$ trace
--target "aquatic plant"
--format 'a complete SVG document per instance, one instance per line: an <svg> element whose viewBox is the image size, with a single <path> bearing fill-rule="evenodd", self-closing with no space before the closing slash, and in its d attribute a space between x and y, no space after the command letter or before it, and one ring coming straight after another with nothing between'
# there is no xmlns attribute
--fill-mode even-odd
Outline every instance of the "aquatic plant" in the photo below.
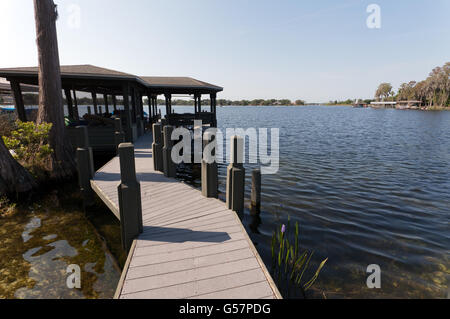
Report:
<svg viewBox="0 0 450 319"><path fill-rule="evenodd" d="M286 288L288 295L292 287L299 289L306 298L306 291L312 287L316 281L321 271L328 259L328 257L320 263L312 277L306 280L305 275L310 267L310 263L314 252L307 250L301 250L299 246L299 224L296 222L293 234L291 236L290 223L290 218L287 226L283 224L273 233L271 244L272 266L272 273L279 287Z"/></svg>
<svg viewBox="0 0 450 319"><path fill-rule="evenodd" d="M38 178L47 171L47 163L49 158L53 151L48 142L49 133L52 127L51 123L36 124L33 122L26 122L16 121L17 129L11 132L11 136L2 136L6 147L14 152L13 157L33 175Z"/></svg>

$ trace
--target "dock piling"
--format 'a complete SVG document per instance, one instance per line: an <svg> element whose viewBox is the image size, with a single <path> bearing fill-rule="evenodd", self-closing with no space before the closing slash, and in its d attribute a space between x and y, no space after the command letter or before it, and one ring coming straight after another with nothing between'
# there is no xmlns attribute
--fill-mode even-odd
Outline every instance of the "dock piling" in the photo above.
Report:
<svg viewBox="0 0 450 319"><path fill-rule="evenodd" d="M252 179L251 200L251 210L252 214L258 214L260 213L261 197L261 170L259 169L254 169L252 172Z"/></svg>
<svg viewBox="0 0 450 319"><path fill-rule="evenodd" d="M162 137L161 124L157 123L156 123L154 124L153 125L153 142L152 146L153 160L154 169L157 171L163 172L164 171L163 158L162 152L163 148L162 142L163 143Z"/></svg>
<svg viewBox="0 0 450 319"><path fill-rule="evenodd" d="M228 208L238 213L244 213L244 198L245 176L245 170L243 166L244 141L242 137L236 136L231 137L231 154L230 163L227 169L226 201L226 204Z"/></svg>
<svg viewBox="0 0 450 319"><path fill-rule="evenodd" d="M88 133L86 125L77 127L78 142L78 146L76 152L77 165L79 185L82 194L84 207L92 206L94 202L94 193L91 187L90 182L94 175L94 171L93 156L92 150L89 146Z"/></svg>
<svg viewBox="0 0 450 319"><path fill-rule="evenodd" d="M215 160L215 152L217 145L214 134L206 132L203 139L204 145L204 149L209 144L209 148L214 148L214 152L211 152L207 149L203 154L202 164L201 171L202 195L209 198L218 198L218 169L217 164Z"/></svg>
<svg viewBox="0 0 450 319"><path fill-rule="evenodd" d="M163 165L164 175L167 177L176 177L176 167L173 161L171 156L173 143L171 139L172 134L173 130L173 126L167 125L163 127L164 137L163 158Z"/></svg>
<svg viewBox="0 0 450 319"><path fill-rule="evenodd" d="M119 149L121 182L118 187L119 206L122 241L122 245L125 250L129 251L133 241L139 234L143 232L142 209L140 185L136 177L134 145L130 143L121 143Z"/></svg>

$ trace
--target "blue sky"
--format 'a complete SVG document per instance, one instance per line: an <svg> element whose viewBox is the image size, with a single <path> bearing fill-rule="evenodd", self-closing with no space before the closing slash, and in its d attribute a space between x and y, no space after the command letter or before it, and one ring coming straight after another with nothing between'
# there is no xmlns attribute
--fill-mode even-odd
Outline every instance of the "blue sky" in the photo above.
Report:
<svg viewBox="0 0 450 319"><path fill-rule="evenodd" d="M122 0L54 0L58 4L60 17L57 23L61 64L91 64L140 75L190 76L225 87L219 98L233 99L276 98L303 99L309 102L351 98L371 98L379 82L389 81L397 88L402 82L425 79L432 68L450 61L450 0L370 0L319 0L315 1L285 0L276 1L254 0ZM0 67L28 66L37 65L33 4L32 0L0 0ZM368 4L377 3L381 8L381 29L369 29L366 24ZM73 23L73 4L80 8L80 24Z"/></svg>

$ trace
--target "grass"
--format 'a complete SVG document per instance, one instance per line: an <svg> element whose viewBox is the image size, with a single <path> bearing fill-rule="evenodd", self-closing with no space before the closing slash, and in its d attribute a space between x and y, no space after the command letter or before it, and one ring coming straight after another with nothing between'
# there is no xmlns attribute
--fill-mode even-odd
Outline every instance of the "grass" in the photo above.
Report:
<svg viewBox="0 0 450 319"><path fill-rule="evenodd" d="M307 250L301 249L299 245L299 226L298 221L295 225L294 230L290 230L290 220L288 220L288 224L280 226L273 234L271 244L272 266L272 274L274 279L277 283L277 286L289 296L293 293L296 296L296 291L300 291L303 297L306 298L306 293L314 284L318 278L321 271L327 262L328 258L321 262L312 276L306 279L306 275L309 271L310 265L314 252Z"/></svg>

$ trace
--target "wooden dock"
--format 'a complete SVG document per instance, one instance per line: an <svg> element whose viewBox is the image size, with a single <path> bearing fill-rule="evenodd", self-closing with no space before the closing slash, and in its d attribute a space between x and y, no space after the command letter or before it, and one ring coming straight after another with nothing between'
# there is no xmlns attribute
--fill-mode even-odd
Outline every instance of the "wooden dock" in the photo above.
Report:
<svg viewBox="0 0 450 319"><path fill-rule="evenodd" d="M168 178L153 169L152 151L151 147L152 139L151 133L140 137L135 144L136 175L141 187L142 211L144 231L133 243L114 298L153 299L203 298L208 299L242 299L281 298L280 294L236 213L226 208L225 203L217 199L203 197L200 191L175 179ZM120 218L117 187L120 182L120 171L119 158L115 157L96 173L91 183L92 188L118 218Z"/></svg>

